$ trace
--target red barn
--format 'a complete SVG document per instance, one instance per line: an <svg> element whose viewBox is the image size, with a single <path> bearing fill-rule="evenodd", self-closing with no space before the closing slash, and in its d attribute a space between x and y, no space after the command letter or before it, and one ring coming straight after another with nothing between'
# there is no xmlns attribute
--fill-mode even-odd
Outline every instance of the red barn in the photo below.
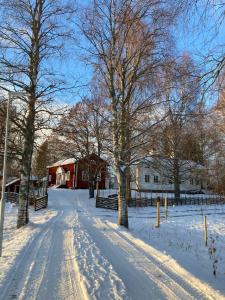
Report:
<svg viewBox="0 0 225 300"><path fill-rule="evenodd" d="M91 180L98 180L100 189L105 189L106 185L107 173L107 162L105 161L95 154L92 154L87 157L76 160L75 158L71 158L59 161L47 167L48 169L49 186L55 186L53 185L74 189L89 189L89 179L91 176Z"/></svg>

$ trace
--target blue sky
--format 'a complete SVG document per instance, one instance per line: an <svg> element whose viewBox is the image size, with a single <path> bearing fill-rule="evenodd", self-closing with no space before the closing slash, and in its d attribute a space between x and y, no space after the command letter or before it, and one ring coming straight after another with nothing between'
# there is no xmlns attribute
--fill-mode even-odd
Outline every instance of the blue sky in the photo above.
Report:
<svg viewBox="0 0 225 300"><path fill-rule="evenodd" d="M203 15L203 8L199 7L198 15L194 13L186 20L181 16L174 31L175 36L177 43L178 49L181 51L187 51L191 53L197 59L199 55L203 55L212 50L217 51L219 50L217 46L223 43L225 46L225 29L223 25L217 26L219 17L218 13L213 10L207 10L208 14L204 17L201 18L199 15ZM221 8L220 12L223 10Z"/></svg>
<svg viewBox="0 0 225 300"><path fill-rule="evenodd" d="M178 21L176 27L173 28L173 33L177 48L177 54L178 56L185 52L190 53L191 56L198 62L202 61L202 56L211 51L216 54L217 51L221 51L221 48L217 46L221 44L225 41L225 30L222 25L218 32L215 25L218 16L212 13L206 21L200 20L193 14L187 23L182 16ZM69 104L75 103L80 100L80 96L87 94L88 90L87 84L91 80L92 74L91 67L84 61L82 61L80 56L81 52L78 47L68 47L71 48L67 56L58 63L58 67L65 75L67 81L71 86L75 83L79 87L73 90L73 92L69 91L60 95L60 100ZM87 5L90 0L84 0L82 1L78 1L78 4ZM78 36L78 40L83 38Z"/></svg>

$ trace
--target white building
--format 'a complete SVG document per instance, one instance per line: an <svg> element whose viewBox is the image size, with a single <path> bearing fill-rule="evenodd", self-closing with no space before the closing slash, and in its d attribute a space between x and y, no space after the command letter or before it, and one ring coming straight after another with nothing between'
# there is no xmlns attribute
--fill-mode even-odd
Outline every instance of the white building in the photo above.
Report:
<svg viewBox="0 0 225 300"><path fill-rule="evenodd" d="M131 167L132 179L131 185L131 189L139 190L160 191L174 191L173 175L172 174L173 170L172 166L173 160L160 157L149 156L142 160L142 161ZM199 191L206 188L206 182L204 178L204 167L192 161L179 161L180 171L180 191Z"/></svg>

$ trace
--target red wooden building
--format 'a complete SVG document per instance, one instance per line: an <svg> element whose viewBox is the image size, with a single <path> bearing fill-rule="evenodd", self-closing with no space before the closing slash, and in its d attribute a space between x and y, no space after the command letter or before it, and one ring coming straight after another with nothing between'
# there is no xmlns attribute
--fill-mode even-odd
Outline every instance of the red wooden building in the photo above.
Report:
<svg viewBox="0 0 225 300"><path fill-rule="evenodd" d="M16 178L12 179L13 178L9 179L7 183L6 184L6 192L17 193L19 193L20 183L20 178ZM36 189L40 186L40 182L42 182L48 178L44 178L40 179L39 178L35 176L31 176L30 179L30 192L32 189Z"/></svg>
<svg viewBox="0 0 225 300"><path fill-rule="evenodd" d="M75 158L71 158L59 161L47 167L48 169L48 174L49 186L55 186L68 188L75 189L88 189L90 180L99 181L99 189L106 189L107 169L107 162L102 159L95 154L91 154L90 156L76 160Z"/></svg>

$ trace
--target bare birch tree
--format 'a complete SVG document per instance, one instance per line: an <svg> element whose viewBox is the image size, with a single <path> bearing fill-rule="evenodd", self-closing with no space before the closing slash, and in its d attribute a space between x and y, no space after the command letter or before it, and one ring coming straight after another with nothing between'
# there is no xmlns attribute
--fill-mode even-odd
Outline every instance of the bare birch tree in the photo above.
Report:
<svg viewBox="0 0 225 300"><path fill-rule="evenodd" d="M89 54L87 57L88 62L92 64L103 80L106 88L107 96L110 105L113 143L113 151L114 167L116 174L119 188L118 197L118 223L128 228L128 215L126 199L126 176L127 168L130 163L130 155L131 149L136 151L143 141L140 137L145 131L142 120L137 116L143 114L143 120L148 109L149 113L152 103L151 80L157 72L159 65L162 65L165 59L166 52L164 47L167 39L168 34L167 30L171 16L163 5L162 1L126 0L122 1L118 0L113 1L105 0L94 0L84 12L79 25L82 32L88 41L90 47L86 49ZM135 122L141 124L143 129L135 131L133 125ZM129 132L135 133L135 138L129 134Z"/></svg>
<svg viewBox="0 0 225 300"><path fill-rule="evenodd" d="M198 36L199 44L202 44L201 51L196 55L201 56L201 65L205 68L202 74L202 83L206 91L208 91L209 87L215 89L215 85L214 84L220 76L224 71L225 63L225 47L224 38L225 10L225 4L223 0L212 1L206 0L187 0L183 1L178 1L177 6L185 13L181 15L182 21L185 25L186 29L188 28L189 31L193 31L193 26ZM207 30L207 35L204 34ZM186 19L186 22L183 20Z"/></svg>
<svg viewBox="0 0 225 300"><path fill-rule="evenodd" d="M100 159L99 160L99 165L93 168L92 165L93 161L91 156L94 152L100 158L104 153L104 147L106 139L107 126L105 116L107 111L103 101L97 98L89 99L87 97L77 103L72 107L69 110L62 118L57 126L56 131L64 144L64 156L71 156L77 159L81 159L86 167L86 169L89 185L89 194L90 198L94 198L94 191L99 173L102 167L105 167L105 162L102 163Z"/></svg>
<svg viewBox="0 0 225 300"><path fill-rule="evenodd" d="M51 59L62 51L65 40L69 34L67 23L73 11L73 1L47 0L1 0L0 5L1 20L0 27L0 46L1 50L0 57L0 85L5 89L22 93L20 97L23 112L20 119L16 124L23 134L23 146L20 172L21 176L18 217L17 227L20 227L29 222L28 207L28 202L29 180L31 169L31 164L36 130L38 126L43 126L46 121L46 114L52 114L46 107L55 92L59 90L63 80L59 81L56 76Z"/></svg>
<svg viewBox="0 0 225 300"><path fill-rule="evenodd" d="M194 150L194 145L191 146L190 142L194 143L193 134L190 130L195 122L197 118L201 117L200 110L201 105L200 98L200 94L199 75L193 62L189 56L183 56L179 61L171 63L166 71L166 74L164 84L164 98L165 96L164 108L167 116L164 122L160 123L156 131L155 148L156 153L163 157L155 158L155 168L157 169L164 170L164 176L174 183L175 200L180 200L180 183L193 168L193 163L190 163L190 158L194 158L194 154L190 155L189 150ZM195 145L197 148L197 143Z"/></svg>
<svg viewBox="0 0 225 300"><path fill-rule="evenodd" d="M225 91L224 71L219 78L219 84L221 88L221 91L218 96L218 99L214 106L211 108L207 117L207 122L205 126L207 151L208 172L209 186L210 188L218 193L225 194L225 189L224 185L225 181L224 171L225 167L225 124L225 94L224 89Z"/></svg>

